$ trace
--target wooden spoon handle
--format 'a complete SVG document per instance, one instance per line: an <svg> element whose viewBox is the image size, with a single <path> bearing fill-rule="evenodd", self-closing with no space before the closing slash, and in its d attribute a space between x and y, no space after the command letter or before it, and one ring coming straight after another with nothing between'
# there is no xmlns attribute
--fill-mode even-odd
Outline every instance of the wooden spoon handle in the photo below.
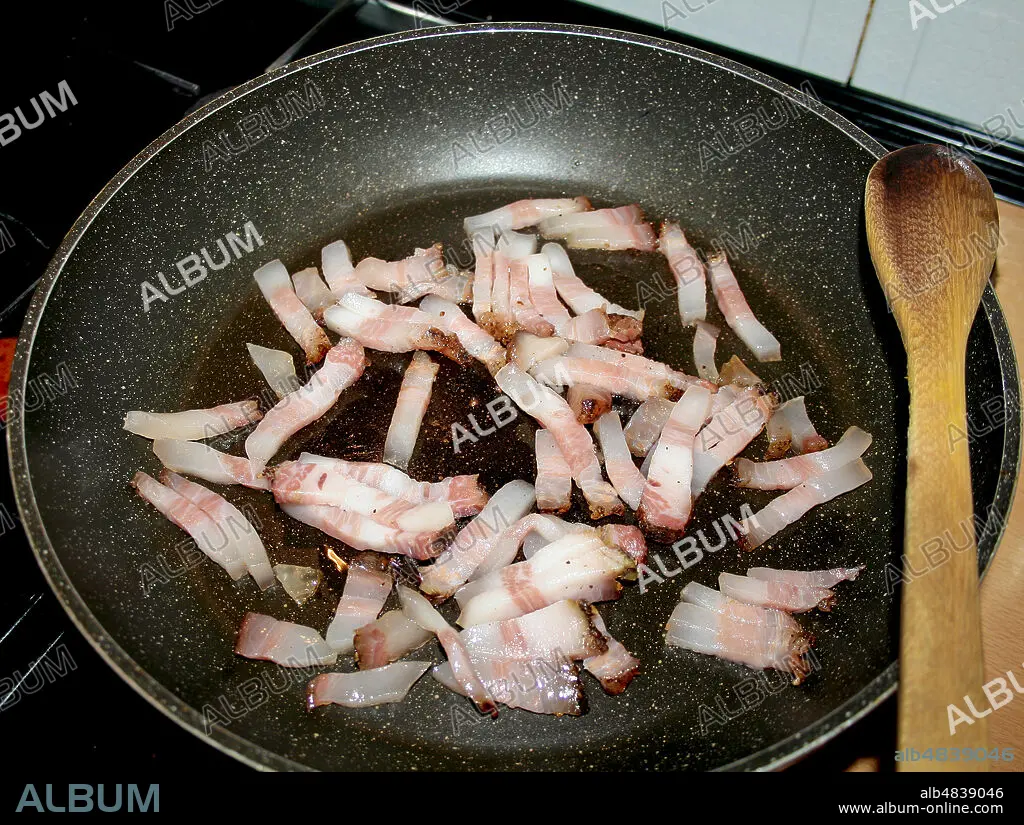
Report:
<svg viewBox="0 0 1024 825"><path fill-rule="evenodd" d="M945 340L910 356L908 376L911 391L900 652L899 747L924 753L927 748L987 748L987 718L974 718L963 697L971 696L975 708L983 714L986 706L980 703L983 669L977 558L966 420L965 375L965 343ZM901 770L986 770L986 759L947 761L900 761ZM962 721L950 731L950 704L971 718L971 723Z"/></svg>

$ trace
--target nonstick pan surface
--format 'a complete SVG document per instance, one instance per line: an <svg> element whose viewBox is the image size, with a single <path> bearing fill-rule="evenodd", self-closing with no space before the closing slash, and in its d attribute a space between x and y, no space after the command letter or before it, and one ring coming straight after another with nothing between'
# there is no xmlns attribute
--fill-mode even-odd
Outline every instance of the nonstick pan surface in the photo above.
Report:
<svg viewBox="0 0 1024 825"><path fill-rule="evenodd" d="M899 589L886 583L900 563L907 407L903 350L867 256L861 218L863 181L882 147L816 101L729 61L661 41L605 30L525 24L431 30L378 39L317 55L239 87L188 118L141 153L93 202L61 246L29 310L16 359L9 444L19 507L42 568L77 625L127 681L179 723L253 765L283 769L753 769L784 765L851 723L891 692L896 680ZM819 431L834 441L853 423L873 433L871 484L817 510L751 556L719 542L714 524L746 502L759 509L772 495L733 489L721 479L699 502L692 526L708 539L703 559L680 573L670 548L653 544L667 575L602 610L611 629L643 662L643 671L622 697L610 698L588 681L589 713L579 718L549 718L506 709L493 723L426 677L404 703L363 710L304 710L305 678L231 653L240 618L251 609L325 630L343 582L323 552L323 537L285 519L264 493L232 488L222 492L258 522L274 562L321 563L326 581L314 600L300 609L278 588L261 595L251 583L233 584L208 562L198 562L184 535L136 497L127 483L135 471L159 469L148 443L120 429L125 410L205 407L265 392L245 342L298 351L262 300L250 275L257 266L279 256L292 271L317 263L321 246L344 237L357 257L399 258L438 240L450 245L450 259L466 264L460 219L520 197L588 194L598 206L638 202L652 218L677 218L698 249L725 246L752 306L783 343L784 361L754 368L785 396L803 394ZM818 671L799 688L730 663L663 646L663 627L684 583L755 565L809 569L857 563L868 566L858 581L843 585L833 614L800 617L817 638ZM998 303L988 288L970 339L968 363L972 466L983 568L998 542L1017 471L1019 427L1015 362ZM450 430L499 394L488 375L444 363L410 472L430 481L455 472L479 472L489 491L512 478L533 478L532 425L525 417L454 453ZM680 329L673 295L656 295L669 270L656 254L574 252L578 274L618 304L646 303L645 343L651 356L691 370L690 337ZM281 457L305 450L378 461L406 357L371 353L372 366L327 417L296 437ZM176 263L206 251L217 265L224 261L219 240L230 254L226 264L186 287ZM753 361L727 329L719 342L720 361L734 353ZM224 239L251 221L250 250ZM167 295L143 309L143 280ZM244 434L214 444L238 453Z"/></svg>

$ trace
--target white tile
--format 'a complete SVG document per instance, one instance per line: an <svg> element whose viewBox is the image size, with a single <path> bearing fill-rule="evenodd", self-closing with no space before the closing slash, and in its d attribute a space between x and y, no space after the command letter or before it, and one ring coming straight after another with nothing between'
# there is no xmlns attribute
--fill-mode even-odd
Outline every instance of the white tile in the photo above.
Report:
<svg viewBox="0 0 1024 825"><path fill-rule="evenodd" d="M1021 0L960 0L960 6L952 0L921 0L921 6L934 14L934 19L922 17L913 28L909 0L876 0L853 78L854 86L982 127L996 136L1024 138L1024 4ZM945 13L937 13L933 8L949 8Z"/></svg>
<svg viewBox="0 0 1024 825"><path fill-rule="evenodd" d="M689 35L845 83L851 75L870 0L702 0L587 0L591 4Z"/></svg>

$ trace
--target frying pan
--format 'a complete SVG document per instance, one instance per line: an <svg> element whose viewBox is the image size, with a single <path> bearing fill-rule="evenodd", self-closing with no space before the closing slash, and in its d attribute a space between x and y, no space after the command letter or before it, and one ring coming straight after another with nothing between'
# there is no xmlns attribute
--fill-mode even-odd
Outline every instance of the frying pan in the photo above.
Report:
<svg viewBox="0 0 1024 825"><path fill-rule="evenodd" d="M811 98L727 60L654 39L598 29L515 23L400 33L307 58L239 87L192 115L148 147L103 190L68 234L33 300L18 349L11 390L23 393L8 435L20 513L43 570L76 624L124 679L174 720L254 766L279 769L770 768L787 764L855 721L893 691L896 680L899 588L887 587L887 564L899 569L907 401L901 343L868 260L861 222L863 180L883 147ZM292 270L317 263L321 246L343 236L357 255L396 259L440 239L458 258L462 218L523 196L590 195L598 206L638 202L651 217L680 219L698 249L726 245L751 304L784 344L782 364L755 366L784 395L804 394L818 430L833 440L854 423L873 433L871 484L820 508L751 556L718 543L713 524L745 502L758 509L772 496L718 482L699 502L693 523L711 545L701 561L603 608L609 627L643 662L643 672L620 698L607 697L590 681L586 716L554 719L506 709L494 722L478 718L465 701L424 678L404 703L357 711L303 709L304 678L232 654L234 635L247 609L325 629L343 582L323 550L323 536L285 520L265 495L237 488L222 491L257 522L275 562L321 563L326 577L317 597L300 609L278 587L263 594L194 559L182 534L132 494L127 482L137 469L158 470L147 442L120 430L127 409L178 410L253 397L264 388L245 351L246 341L298 351L259 296L250 273L277 256ZM807 570L863 562L867 572L842 588L835 612L800 618L817 639L818 670L804 686L789 686L728 662L664 647L663 626L686 580L714 584L721 570L740 572L753 563ZM997 301L989 288L971 334L968 357L973 479L983 568L998 543L1018 463L1017 382L1011 347ZM486 373L444 363L410 473L424 479L477 471L490 491L512 478L532 478L532 424L524 418L453 452L449 428L499 394ZM378 461L406 357L371 353L372 366L329 415L285 446L282 457L303 449ZM655 254L574 252L578 273L616 303L637 306L639 283L654 284L668 272ZM690 366L690 338L680 330L673 297L646 294L648 353L682 367ZM249 223L258 231L221 266L186 287L174 264L204 250L223 264L218 241ZM294 116L260 138L251 116L267 107L281 124L280 100L290 100ZM772 119L759 138L740 137L738 120ZM720 357L747 353L727 330L718 344ZM167 296L144 309L141 290L145 279ZM669 548L651 544L670 574L678 566ZM218 448L238 452L245 434L216 440Z"/></svg>

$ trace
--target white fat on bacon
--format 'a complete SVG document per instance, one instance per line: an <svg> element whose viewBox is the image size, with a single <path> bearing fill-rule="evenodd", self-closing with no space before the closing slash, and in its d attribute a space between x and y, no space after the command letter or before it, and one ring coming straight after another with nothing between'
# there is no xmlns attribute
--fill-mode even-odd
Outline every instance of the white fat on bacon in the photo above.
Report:
<svg viewBox="0 0 1024 825"><path fill-rule="evenodd" d="M763 394L759 388L751 388L742 391L736 399L713 415L708 423L698 433L694 447L692 488L693 496L699 496L713 477L748 445L762 430L771 413L773 400L771 396Z"/></svg>
<svg viewBox="0 0 1024 825"><path fill-rule="evenodd" d="M392 589L393 579L387 567L381 559L370 554L362 554L348 565L343 592L326 635L326 643L339 653L350 653L354 648L354 635L356 631L374 621L382 609Z"/></svg>
<svg viewBox="0 0 1024 825"><path fill-rule="evenodd" d="M643 320L644 310L630 310L609 301L586 285L582 280L577 277L565 249L559 243L549 242L542 247L541 252L547 256L550 263L554 285L559 296L578 316L594 309L604 309L608 314L624 315Z"/></svg>
<svg viewBox="0 0 1024 825"><path fill-rule="evenodd" d="M312 707L334 704L355 708L368 707L403 701L412 687L431 665L427 662L403 661L369 670L362 670L351 673L327 673L316 676L310 683L308 689L308 705Z"/></svg>
<svg viewBox="0 0 1024 825"><path fill-rule="evenodd" d="M861 565L853 568L834 568L825 570L809 571L798 571L775 569L763 567L748 568L747 576L756 579L790 584L798 587L817 588L830 588L843 581L854 581L865 568Z"/></svg>
<svg viewBox="0 0 1024 825"><path fill-rule="evenodd" d="M514 523L502 530L492 551L484 561L474 571L469 580L475 581L485 577L511 564L517 556L529 535L542 535L548 543L557 540L570 532L595 529L586 525L571 525L547 514L533 513L524 516Z"/></svg>
<svg viewBox="0 0 1024 825"><path fill-rule="evenodd" d="M651 223L637 223L626 225L619 224L600 226L587 226L574 229L566 236L566 245L571 248L584 248L610 250L635 250L653 253L657 247L657 236Z"/></svg>
<svg viewBox="0 0 1024 825"><path fill-rule="evenodd" d="M495 379L498 385L517 405L551 432L570 467L574 478L588 501L591 517L596 519L623 512L623 507L612 486L604 480L590 433L576 419L566 401L559 395L541 384L513 364L509 364L497 373Z"/></svg>
<svg viewBox="0 0 1024 825"><path fill-rule="evenodd" d="M333 506L359 513L383 524L408 532L438 532L454 525L454 515L451 505L443 501L434 501L415 504L352 478L331 465L296 462L284 462L274 468L272 489L276 500L283 504L308 504Z"/></svg>
<svg viewBox="0 0 1024 825"><path fill-rule="evenodd" d="M440 367L424 352L415 352L405 372L392 418L385 440L383 454L383 462L406 471L413 453L432 393L433 385Z"/></svg>
<svg viewBox="0 0 1024 825"><path fill-rule="evenodd" d="M781 361L781 346L779 342L754 315L742 292L725 254L720 252L709 257L710 282L718 305L728 324L749 349L755 354L759 361Z"/></svg>
<svg viewBox="0 0 1024 825"><path fill-rule="evenodd" d="M254 399L205 409L198 409L172 413L157 413L141 411L130 411L124 416L123 429L149 439L172 439L186 441L202 440L224 434L258 421L262 418L258 402Z"/></svg>
<svg viewBox="0 0 1024 825"><path fill-rule="evenodd" d="M576 418L582 424L592 424L603 415L612 409L613 394L606 389L583 383L571 383L568 387L566 399Z"/></svg>
<svg viewBox="0 0 1024 825"><path fill-rule="evenodd" d="M448 503L457 518L475 515L481 511L488 499L488 495L480 484L477 475L461 475L446 478L438 482L416 481L400 470L389 465L374 462L352 461L306 453L302 453L297 460L301 463L327 466L356 480L414 504L440 501Z"/></svg>
<svg viewBox="0 0 1024 825"><path fill-rule="evenodd" d="M230 455L220 452L206 444L197 442L172 439L154 439L152 446L153 452L165 467L171 471L199 478L213 483L228 485L238 484L255 489L270 490L270 479L254 474L249 459Z"/></svg>
<svg viewBox="0 0 1024 825"><path fill-rule="evenodd" d="M596 631L586 610L577 601L563 600L519 617L476 625L460 631L459 636L474 662L479 660L514 661L552 661L559 657L569 660L579 660L607 652L608 647L602 634Z"/></svg>
<svg viewBox="0 0 1024 825"><path fill-rule="evenodd" d="M476 672L469 653L458 632L448 624L423 595L400 584L398 588L403 614L424 629L436 635L446 654L454 677L462 689L473 701L481 712L497 716L497 709L493 699Z"/></svg>
<svg viewBox="0 0 1024 825"><path fill-rule="evenodd" d="M403 555L419 560L433 558L442 550L438 542L444 537L442 532L407 531L381 523L372 518L350 510L328 505L280 503L282 510L291 517L326 534L358 550Z"/></svg>
<svg viewBox="0 0 1024 825"><path fill-rule="evenodd" d="M543 253L529 255L523 260L527 268L529 293L534 306L543 318L557 331L570 322L570 315L559 299L554 284L551 263L547 255Z"/></svg>
<svg viewBox="0 0 1024 825"><path fill-rule="evenodd" d="M576 666L562 659L551 661L524 662L505 660L483 660L474 663L475 671L496 701L509 707L521 709L540 714L565 715L578 716L584 711L582 684ZM466 696L466 692L455 678L449 663L444 663L433 668L432 675L442 685L454 692Z"/></svg>
<svg viewBox="0 0 1024 825"><path fill-rule="evenodd" d="M676 404L651 455L651 460L637 515L638 520L645 533L653 534L666 541L675 540L681 536L689 519L692 505L693 451L697 432L706 420L711 404L711 393L703 387L690 387Z"/></svg>
<svg viewBox="0 0 1024 825"><path fill-rule="evenodd" d="M322 248L321 255L322 270L326 283L337 300L349 292L354 292L365 295L370 295L370 291L354 275L354 268L349 248L344 241L338 240Z"/></svg>
<svg viewBox="0 0 1024 825"><path fill-rule="evenodd" d="M789 490L811 477L844 465L863 455L873 441L871 435L857 427L850 427L833 447L810 453L773 461L757 462L742 458L737 460L734 466L736 486L766 490Z"/></svg>
<svg viewBox="0 0 1024 825"><path fill-rule="evenodd" d="M665 377L653 372L634 369L624 362L616 362L564 355L548 359L536 365L531 371L532 376L547 386L558 388L584 384L603 390L614 395L638 401L644 401L650 398L678 398L680 391Z"/></svg>
<svg viewBox="0 0 1024 825"><path fill-rule="evenodd" d="M235 653L246 658L270 661L284 667L305 667L335 664L338 655L313 628L275 619L259 613L250 612L245 615L236 640Z"/></svg>
<svg viewBox="0 0 1024 825"><path fill-rule="evenodd" d="M725 596L747 604L780 610L789 613L805 612L817 608L826 612L830 610L835 600L835 595L831 589L822 587L804 587L777 580L764 580L722 572L719 577L719 589Z"/></svg>
<svg viewBox="0 0 1024 825"><path fill-rule="evenodd" d="M636 576L636 564L629 556L605 544L595 532L574 531L542 548L527 560L503 568L463 587L455 596L463 610L457 622L464 627L521 616L564 599L582 600L590 603L619 598L621 587L617 578Z"/></svg>
<svg viewBox="0 0 1024 825"><path fill-rule="evenodd" d="M319 326L311 313L296 295L291 279L285 266L280 260L274 260L256 270L254 278L261 292L275 314L288 332L302 348L309 364L320 362L331 347L329 339Z"/></svg>
<svg viewBox="0 0 1024 825"><path fill-rule="evenodd" d="M555 327L541 315L533 303L529 288L529 274L528 265L524 259L511 260L509 265L510 305L515 323L517 327L533 334L544 337L550 336L555 333Z"/></svg>
<svg viewBox="0 0 1024 825"><path fill-rule="evenodd" d="M492 293L494 277L493 257L495 245L494 232L490 229L470 235L470 240L474 251L475 259L474 272L472 286L472 316L478 322L492 311Z"/></svg>
<svg viewBox="0 0 1024 825"><path fill-rule="evenodd" d="M858 458L851 462L811 478L774 499L763 509L742 521L740 530L743 534L737 541L743 549L751 550L755 549L787 526L794 523L815 506L825 503L838 496L849 492L871 480L872 475L862 459Z"/></svg>
<svg viewBox="0 0 1024 825"><path fill-rule="evenodd" d="M389 293L397 297L400 303L406 303L420 298L449 275L444 262L441 243L425 249L416 249L413 255L398 261L386 261L372 257L361 259L354 269L353 277L365 286L376 291Z"/></svg>
<svg viewBox="0 0 1024 825"><path fill-rule="evenodd" d="M769 420L767 429L769 441L769 447L766 453L766 458L775 459L782 457L791 449L798 454L817 452L828 448L829 442L817 433L808 416L804 396L800 396L789 400L779 406Z"/></svg>
<svg viewBox="0 0 1024 825"><path fill-rule="evenodd" d="M718 335L720 331L717 327L699 320L694 320L695 330L693 344L693 354L697 373L700 378L708 381L717 382L720 377L715 361L715 355Z"/></svg>
<svg viewBox="0 0 1024 825"><path fill-rule="evenodd" d="M674 407L674 402L660 398L652 398L642 403L631 417L624 430L626 442L632 454L639 457L646 457L658 439Z"/></svg>
<svg viewBox="0 0 1024 825"><path fill-rule="evenodd" d="M441 330L432 316L417 308L383 303L373 298L347 292L338 303L324 311L324 322L330 330L344 336L349 336L369 348L387 352L408 352L416 350L436 351L464 366L469 363L469 356L456 337Z"/></svg>
<svg viewBox="0 0 1024 825"><path fill-rule="evenodd" d="M626 443L618 413L610 411L601 416L594 425L594 430L603 457L606 474L622 499L631 509L636 510L639 506L646 481L636 466Z"/></svg>
<svg viewBox="0 0 1024 825"><path fill-rule="evenodd" d="M571 504L571 492L572 478L570 468L552 434L547 429L539 428L535 434L535 447L537 470L535 487L537 508L542 511L559 513L567 511Z"/></svg>
<svg viewBox="0 0 1024 825"><path fill-rule="evenodd" d="M509 360L522 370L528 372L535 366L545 360L559 356L566 352L570 345L565 339L556 336L544 337L533 335L527 332L517 332L514 337L509 347L508 354Z"/></svg>
<svg viewBox="0 0 1024 825"><path fill-rule="evenodd" d="M703 386L712 391L717 389L714 384L708 382L674 369L663 363L638 354L619 351L602 346L597 346L574 342L568 347L565 357L599 361L616 366L620 369L640 377L644 380L663 379L680 391L694 385Z"/></svg>
<svg viewBox="0 0 1024 825"><path fill-rule="evenodd" d="M643 212L636 203L620 207L607 208L569 214L564 216L547 218L539 223L538 227L543 237L553 239L565 239L575 232L581 230L633 225L643 222Z"/></svg>
<svg viewBox="0 0 1024 825"><path fill-rule="evenodd" d="M131 483L141 497L152 505L170 521L188 533L202 552L224 569L234 581L246 575L247 569L230 537L227 527L183 496L143 472L137 472Z"/></svg>
<svg viewBox="0 0 1024 825"><path fill-rule="evenodd" d="M679 315L684 326L692 325L697 321L705 321L707 308L706 295L706 275L705 268L697 252L689 243L679 225L675 222L665 221L661 227L658 246L659 250L666 259L677 284L677 297Z"/></svg>
<svg viewBox="0 0 1024 825"><path fill-rule="evenodd" d="M298 271L292 275L293 287L297 297L309 311L315 319L320 319L324 309L334 304L337 299L322 279L315 266Z"/></svg>
<svg viewBox="0 0 1024 825"><path fill-rule="evenodd" d="M232 554L241 560L261 590L265 590L275 582L275 576L264 545L255 528L241 511L217 493L165 469L161 472L160 479L162 483L208 514L222 530L224 538L232 549Z"/></svg>
<svg viewBox="0 0 1024 825"><path fill-rule="evenodd" d="M245 451L251 462L253 472L259 474L288 438L326 413L334 406L343 391L354 383L363 374L366 364L364 348L351 339L342 339L328 352L323 365L306 384L283 398L263 418L245 442Z"/></svg>
<svg viewBox="0 0 1024 825"><path fill-rule="evenodd" d="M589 200L585 197L575 198L525 199L514 202L482 214L468 217L464 220L464 227L468 236L472 237L476 233L490 229L492 231L505 229L516 230L535 225L546 219L588 210L591 208Z"/></svg>
<svg viewBox="0 0 1024 825"><path fill-rule="evenodd" d="M523 480L515 480L503 486L490 499L476 518L463 527L453 541L431 566L422 568L421 589L432 596L446 598L452 594L472 576L477 567L485 561L494 550L503 530L529 512L535 504L534 487Z"/></svg>
<svg viewBox="0 0 1024 825"><path fill-rule="evenodd" d="M268 348L258 345L247 343L248 352L253 362L277 397L281 398L297 389L301 384L296 372L294 360L291 354L284 351Z"/></svg>
<svg viewBox="0 0 1024 825"><path fill-rule="evenodd" d="M397 660L420 647L432 638L432 634L407 618L401 610L393 610L385 613L377 619L357 629L354 634L353 641L357 661L360 669L365 670L383 667Z"/></svg>
<svg viewBox="0 0 1024 825"><path fill-rule="evenodd" d="M618 641L612 636L596 608L591 606L591 619L595 630L604 637L608 649L603 653L586 658L583 663L585 669L598 679L604 691L610 695L621 694L640 670L640 661L635 657Z"/></svg>
<svg viewBox="0 0 1024 825"><path fill-rule="evenodd" d="M428 295L419 303L419 309L436 319L437 326L456 337L460 343L471 356L485 365L493 376L507 361L506 349L496 342L492 336L466 316L456 304L434 295Z"/></svg>

